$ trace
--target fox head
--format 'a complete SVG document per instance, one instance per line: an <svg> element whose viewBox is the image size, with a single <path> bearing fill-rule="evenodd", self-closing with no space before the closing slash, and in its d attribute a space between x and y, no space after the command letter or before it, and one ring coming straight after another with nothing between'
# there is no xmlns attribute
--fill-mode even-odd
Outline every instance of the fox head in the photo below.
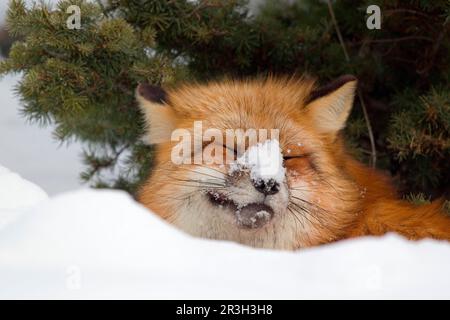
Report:
<svg viewBox="0 0 450 320"><path fill-rule="evenodd" d="M214 239L229 240L257 247L291 249L319 244L339 239L358 211L358 187L344 169L346 155L340 135L352 108L357 82L353 76L344 76L327 86L317 89L314 81L304 78L295 79L271 78L259 80L225 81L206 84L188 84L168 91L142 83L137 89L137 98L147 124L146 140L152 144L157 144L155 166L150 177L140 190L139 201L157 214L192 235ZM256 132L257 139L235 135L228 139L230 130L234 132Z"/></svg>

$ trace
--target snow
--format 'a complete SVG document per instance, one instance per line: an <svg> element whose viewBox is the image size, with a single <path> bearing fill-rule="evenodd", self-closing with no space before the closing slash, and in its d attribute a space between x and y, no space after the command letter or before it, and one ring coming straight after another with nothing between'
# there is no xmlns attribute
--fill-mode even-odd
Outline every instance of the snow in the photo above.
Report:
<svg viewBox="0 0 450 320"><path fill-rule="evenodd" d="M274 180L275 182L282 183L285 178L285 169L283 166L283 159L278 140L272 139L249 147L244 154L237 158L235 162L230 165L229 173L231 174L237 171L241 171L248 170L250 173L250 178L255 181L265 181Z"/></svg>
<svg viewBox="0 0 450 320"><path fill-rule="evenodd" d="M2 168L0 178L0 189L5 190L12 182L23 201L14 205L0 206L0 216L17 214L17 218L0 230L0 298L108 298L237 299L346 298L450 298L450 279L447 275L450 267L450 243L431 240L411 242L392 234L381 238L361 238L294 252L255 249L230 242L207 240L194 238L177 230L137 203L124 192L111 190L81 190L64 193L48 199L34 186ZM11 191L10 197L18 197Z"/></svg>
<svg viewBox="0 0 450 320"><path fill-rule="evenodd" d="M0 209L6 209L26 207L34 205L47 198L47 194L38 186L23 179L17 174L10 171L0 165ZM26 194L22 194L23 190L26 190Z"/></svg>
<svg viewBox="0 0 450 320"><path fill-rule="evenodd" d="M253 215L252 211L249 216L249 213L245 214L246 207L238 207L238 208L235 213L236 214L237 222L242 226L243 226L247 228L256 228L266 223L271 219L272 215L268 211L262 210L257 212ZM253 211L253 209L250 210Z"/></svg>
<svg viewBox="0 0 450 320"><path fill-rule="evenodd" d="M267 221L270 217L271 216L270 213L264 210L260 211L259 210L256 214L257 217L267 219Z"/></svg>
<svg viewBox="0 0 450 320"><path fill-rule="evenodd" d="M23 179L17 174L10 171L0 165L0 230L17 218L21 209L35 205L48 198L47 194L38 186ZM9 209L17 209L11 213Z"/></svg>
<svg viewBox="0 0 450 320"><path fill-rule="evenodd" d="M10 0L0 0L0 22L3 22L6 15L8 5L9 1Z"/></svg>

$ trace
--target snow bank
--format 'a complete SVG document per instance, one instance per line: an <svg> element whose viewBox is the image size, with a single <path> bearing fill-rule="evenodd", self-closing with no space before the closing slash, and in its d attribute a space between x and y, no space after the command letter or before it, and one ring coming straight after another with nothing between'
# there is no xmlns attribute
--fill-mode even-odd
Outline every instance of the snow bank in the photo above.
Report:
<svg viewBox="0 0 450 320"><path fill-rule="evenodd" d="M10 206L0 209L0 215L21 212L20 217L0 230L0 298L189 298L193 299L240 298L450 298L450 247L448 243L429 240L413 243L393 235L380 238L363 238L296 252L284 252L249 248L234 243L196 239L178 231L138 204L121 191L81 190L60 195L48 200L40 201L33 207L15 209ZM0 179L2 190L9 180Z"/></svg>
<svg viewBox="0 0 450 320"><path fill-rule="evenodd" d="M12 222L20 213L22 209L33 206L46 199L47 199L47 195L41 188L34 184L23 179L17 174L10 171L0 165L0 230L7 224ZM9 209L16 209L14 210L7 210Z"/></svg>
<svg viewBox="0 0 450 320"><path fill-rule="evenodd" d="M14 209L31 206L36 204L43 200L47 199L47 195L41 188L34 184L21 178L18 174L12 172L0 165L0 209Z"/></svg>

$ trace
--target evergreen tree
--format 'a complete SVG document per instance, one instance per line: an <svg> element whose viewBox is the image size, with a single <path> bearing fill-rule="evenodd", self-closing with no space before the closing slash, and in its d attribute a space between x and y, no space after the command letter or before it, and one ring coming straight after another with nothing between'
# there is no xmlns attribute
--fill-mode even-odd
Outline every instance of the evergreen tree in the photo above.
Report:
<svg viewBox="0 0 450 320"><path fill-rule="evenodd" d="M39 4L27 8L22 0L12 0L8 12L7 23L10 34L21 40L14 43L9 58L0 64L0 74L19 72L24 76L16 88L22 100L24 116L43 125L56 124L55 138L64 142L79 140L85 144L86 170L81 177L99 187L123 188L132 192L151 171L152 148L142 143L143 123L134 99L134 89L139 82L170 86L182 81L203 81L225 77L244 77L265 74L301 74L306 72L317 77L324 83L342 74L351 73L358 77L360 86L353 113L345 133L351 149L361 160L391 172L397 179L405 194L422 192L428 197L448 191L450 178L450 2L446 0L388 0L320 1L314 0L282 1L268 0L255 12L249 14L247 2L239 0L224 1L214 0L111 0L105 1L63 0L54 8ZM366 7L376 3L381 9L383 18L380 30L369 30L366 25ZM81 10L81 29L68 29L66 8L77 4Z"/></svg>

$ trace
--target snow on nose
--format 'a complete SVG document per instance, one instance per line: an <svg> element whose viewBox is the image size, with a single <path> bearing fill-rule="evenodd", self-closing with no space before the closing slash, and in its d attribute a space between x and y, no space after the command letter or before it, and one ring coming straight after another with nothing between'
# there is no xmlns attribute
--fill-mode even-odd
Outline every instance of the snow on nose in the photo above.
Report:
<svg viewBox="0 0 450 320"><path fill-rule="evenodd" d="M238 158L235 162L231 164L229 172L230 174L237 171L250 171L250 178L255 182L263 182L274 181L280 184L285 180L285 169L283 166L283 158L278 140L272 139L255 145L248 148L246 152Z"/></svg>

